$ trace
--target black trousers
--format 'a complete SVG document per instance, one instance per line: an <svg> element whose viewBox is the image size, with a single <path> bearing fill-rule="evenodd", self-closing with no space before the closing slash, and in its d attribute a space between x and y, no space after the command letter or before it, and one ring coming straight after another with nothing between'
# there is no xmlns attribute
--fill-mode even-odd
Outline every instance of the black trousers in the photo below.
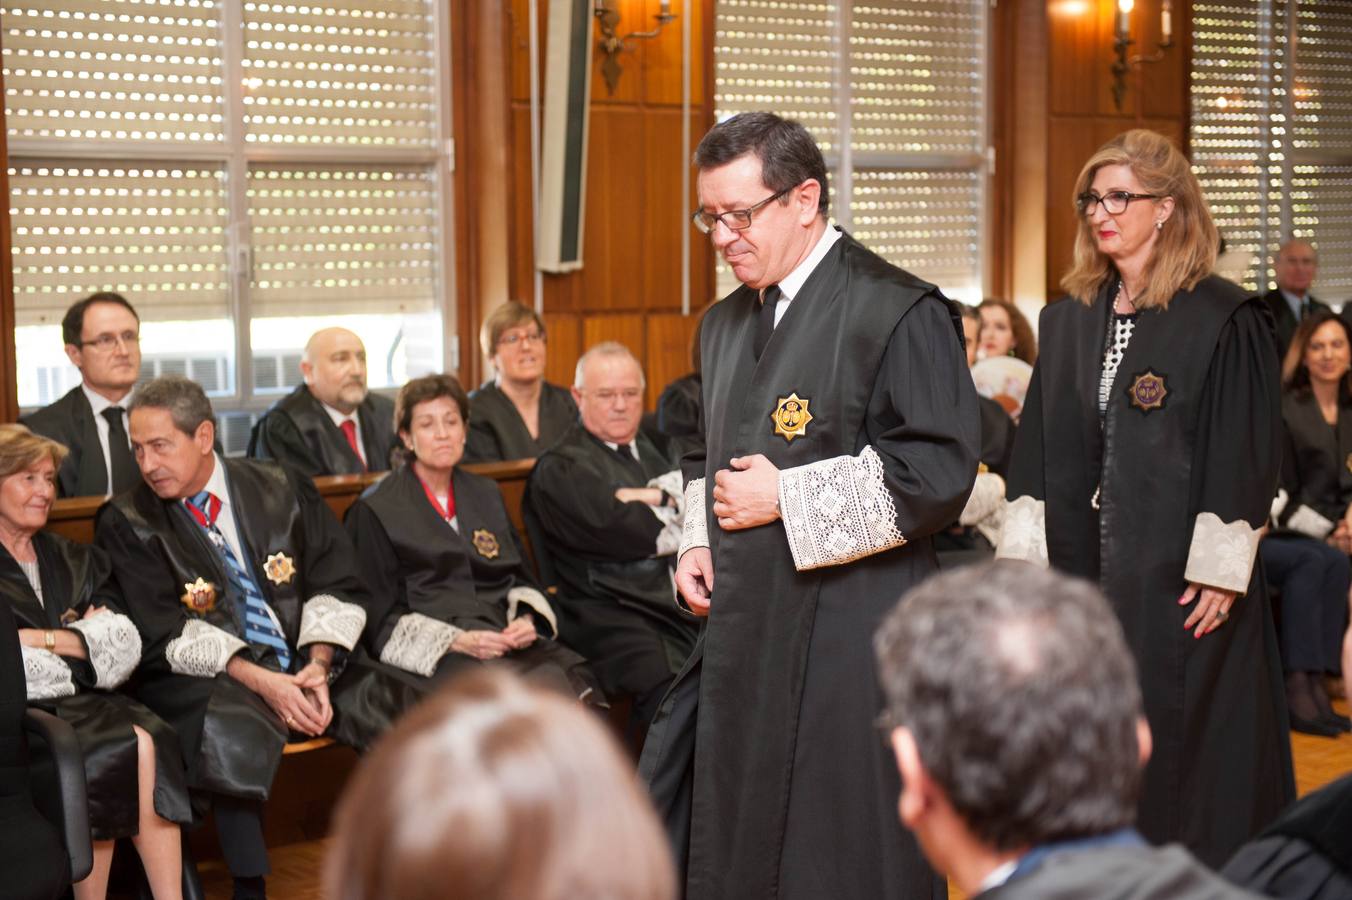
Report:
<svg viewBox="0 0 1352 900"><path fill-rule="evenodd" d="M1342 637L1347 624L1349 583L1352 579L1352 568L1346 555L1322 541L1301 535L1279 534L1262 539L1260 553L1268 583L1281 592L1281 623L1280 644L1283 668L1287 672L1335 673L1339 671Z"/></svg>
<svg viewBox="0 0 1352 900"><path fill-rule="evenodd" d="M258 801L217 794L211 798L222 853L231 875L236 878L258 877L269 874L270 868L263 832L263 804Z"/></svg>

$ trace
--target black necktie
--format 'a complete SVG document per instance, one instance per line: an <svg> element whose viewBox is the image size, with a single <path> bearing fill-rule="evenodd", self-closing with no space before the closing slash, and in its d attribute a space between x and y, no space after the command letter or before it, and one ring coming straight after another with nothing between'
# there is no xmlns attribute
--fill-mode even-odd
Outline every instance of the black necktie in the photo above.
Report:
<svg viewBox="0 0 1352 900"><path fill-rule="evenodd" d="M771 285L764 292L760 311L757 320L753 344L754 355L757 360L761 357L775 328L775 310L782 293L777 285Z"/></svg>
<svg viewBox="0 0 1352 900"><path fill-rule="evenodd" d="M129 443L123 422L123 408L119 406L111 406L102 411L102 416L107 420L109 428L108 441L110 456L112 478L111 493L116 494L135 487L141 478L140 470L129 447Z"/></svg>

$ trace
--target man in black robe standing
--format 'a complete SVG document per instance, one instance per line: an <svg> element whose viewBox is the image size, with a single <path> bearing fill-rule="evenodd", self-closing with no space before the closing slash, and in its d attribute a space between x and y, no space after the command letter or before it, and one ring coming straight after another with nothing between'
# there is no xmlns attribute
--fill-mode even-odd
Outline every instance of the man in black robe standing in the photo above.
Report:
<svg viewBox="0 0 1352 900"><path fill-rule="evenodd" d="M164 377L144 384L130 402L130 430L144 482L101 507L96 522L96 541L111 557L115 579L145 645L143 660L130 688L179 733L196 806L211 805L237 898L263 898L263 877L269 869L260 816L290 731L310 738L332 730L331 678L346 661L347 667L333 687L336 694L376 676L376 663L350 653L362 635L370 599L356 574L352 544L311 483L274 463L223 458L214 451L214 414L199 384L177 377Z"/></svg>
<svg viewBox="0 0 1352 900"><path fill-rule="evenodd" d="M888 794L898 789L896 769L873 724L880 701L869 638L898 595L937 569L930 536L958 518L976 475L980 438L976 393L965 363L957 312L936 288L894 267L827 223L826 169L820 151L803 127L765 112L735 116L706 134L695 154L700 208L693 216L744 285L709 311L702 327L703 424L707 450L684 458L687 517L675 581L685 602L708 619L699 644L659 711L645 743L642 771L670 824L691 900L722 898L916 898L944 896L944 888L900 826Z"/></svg>
<svg viewBox="0 0 1352 900"><path fill-rule="evenodd" d="M53 403L21 419L33 432L58 441L70 451L57 473L60 496L108 496L139 485L140 474L130 449L125 402L139 377L141 360L139 338L140 320L134 308L122 295L101 291L73 304L62 319L62 332L67 356L81 374L81 384Z"/></svg>
<svg viewBox="0 0 1352 900"><path fill-rule="evenodd" d="M678 461L665 438L639 431L643 408L644 378L641 366L626 347L607 341L589 350L578 362L572 393L581 421L538 459L527 484L523 503L537 551L547 566L546 579L558 581L559 639L585 656L609 698L626 695L633 699L633 723L639 734L648 724L662 696L693 647L697 629L696 619L674 603L672 568L683 525L684 502Z"/></svg>
<svg viewBox="0 0 1352 900"><path fill-rule="evenodd" d="M366 349L358 336L347 329L336 327L318 331L308 340L300 365L305 381L266 412L253 427L247 454L255 459L273 459L311 477L386 471L390 469L390 453L395 443L392 400L368 391Z"/></svg>

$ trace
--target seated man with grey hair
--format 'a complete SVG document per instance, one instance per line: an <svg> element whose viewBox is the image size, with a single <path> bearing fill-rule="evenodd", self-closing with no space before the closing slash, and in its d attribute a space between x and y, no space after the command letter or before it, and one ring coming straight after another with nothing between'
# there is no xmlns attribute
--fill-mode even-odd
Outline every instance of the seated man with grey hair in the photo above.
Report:
<svg viewBox="0 0 1352 900"><path fill-rule="evenodd" d="M1133 828L1142 771L1152 749L1134 665L1113 609L1092 584L1036 568L1005 562L965 568L933 577L907 594L874 636L889 735L903 783L898 812L931 863L969 897L993 900L1070 897L1190 900L1251 896L1215 876L1180 846L1150 847Z"/></svg>
<svg viewBox="0 0 1352 900"><path fill-rule="evenodd" d="M225 860L236 881L235 897L261 897L268 863L261 825L261 811L290 732L312 738L327 733L360 747L419 695L394 671L354 652L363 631L370 599L354 568L355 552L345 532L309 481L273 462L222 458L214 449L216 419L200 385L173 375L142 384L129 403L130 438L144 481L101 507L96 522L96 543L109 554L118 587L145 642L142 666L131 684L137 696L178 731L197 810L213 806ZM383 697L391 708L370 707L334 717L345 696Z"/></svg>
<svg viewBox="0 0 1352 900"><path fill-rule="evenodd" d="M523 505L535 547L546 568L545 580L557 581L560 639L586 656L608 696L633 696L633 728L645 729L663 693L693 647L697 629L696 620L675 604L672 574L684 520L682 481L674 448L664 436L640 431L645 383L640 363L624 345L607 341L588 350L578 362L571 394L579 409L579 422L538 459L527 484Z"/></svg>

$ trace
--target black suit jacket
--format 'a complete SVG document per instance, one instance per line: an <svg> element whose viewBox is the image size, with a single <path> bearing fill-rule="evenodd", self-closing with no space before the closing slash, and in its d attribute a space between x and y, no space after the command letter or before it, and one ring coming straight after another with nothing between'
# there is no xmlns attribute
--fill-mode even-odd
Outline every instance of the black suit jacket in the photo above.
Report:
<svg viewBox="0 0 1352 900"><path fill-rule="evenodd" d="M81 386L77 386L55 402L19 420L32 431L61 443L70 451L57 473L60 496L102 496L108 493L107 465L102 449L92 408Z"/></svg>
<svg viewBox="0 0 1352 900"><path fill-rule="evenodd" d="M365 467L349 445L345 436L305 385L300 385L266 412L255 425L251 433L247 454L252 458L277 460L310 477L347 474L360 474L364 471L387 471L390 467L390 453L396 442L393 426L393 401L381 395L369 392L358 408L361 437L366 457Z"/></svg>
<svg viewBox="0 0 1352 900"><path fill-rule="evenodd" d="M1280 355L1283 360L1299 323L1280 289L1273 289L1263 296L1264 301L1271 311L1275 322ZM1304 315L1319 309L1330 309L1327 305L1317 299L1312 295L1308 295L1308 309Z"/></svg>

